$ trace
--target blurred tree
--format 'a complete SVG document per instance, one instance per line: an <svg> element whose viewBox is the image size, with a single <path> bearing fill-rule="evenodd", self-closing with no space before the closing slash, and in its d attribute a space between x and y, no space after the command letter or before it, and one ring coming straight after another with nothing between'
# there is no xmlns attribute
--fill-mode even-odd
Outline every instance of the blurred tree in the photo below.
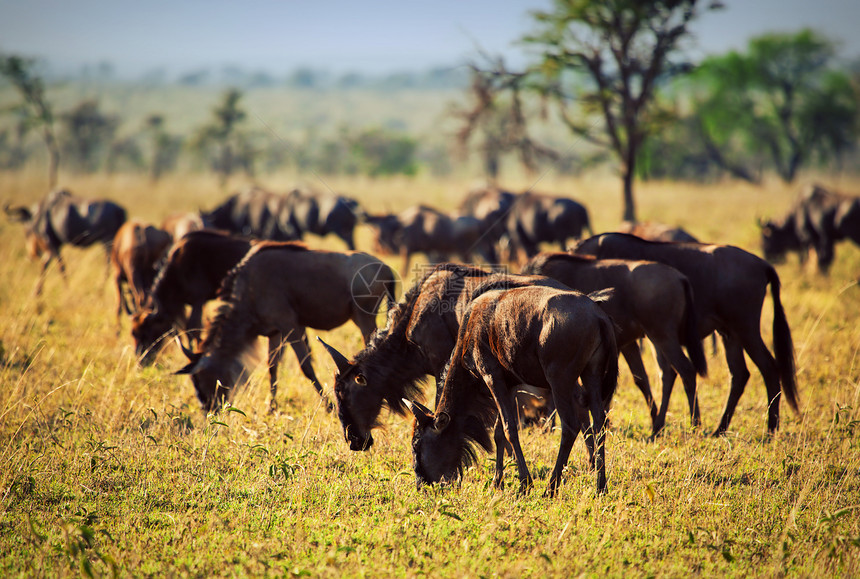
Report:
<svg viewBox="0 0 860 579"><path fill-rule="evenodd" d="M30 127L40 129L49 157L49 188L53 189L57 185L60 160L60 152L53 128L54 119L52 109L45 97L43 80L34 71L35 60L13 55L5 56L0 55L0 74L8 79L22 96L24 102L19 109L19 113L23 115L23 124L19 126L25 131Z"/></svg>
<svg viewBox="0 0 860 579"><path fill-rule="evenodd" d="M739 178L758 183L760 177L749 167L748 158L765 156L776 172L786 182L792 182L802 166L812 161L838 160L855 145L858 133L858 113L857 94L847 74L833 68L834 48L832 41L808 29L792 34L768 34L751 39L745 53L734 52L706 59L693 76L695 87L694 112L700 124L703 141L712 161Z"/></svg>
<svg viewBox="0 0 860 579"><path fill-rule="evenodd" d="M84 172L92 172L97 171L102 161L107 155L120 121L116 116L106 115L101 111L97 100L86 100L77 105L69 111L60 115L63 129L63 138L62 145L65 154L75 168Z"/></svg>
<svg viewBox="0 0 860 579"><path fill-rule="evenodd" d="M150 179L155 184L166 172L174 170L177 164L182 145L183 139L167 132L163 116L156 114L148 116L144 123L144 132L150 141L149 172Z"/></svg>
<svg viewBox="0 0 860 579"><path fill-rule="evenodd" d="M542 51L541 69L549 81L543 91L558 103L563 121L572 132L590 142L611 150L618 160L623 181L623 220L636 221L633 185L639 151L652 129L649 123L649 109L658 83L671 76L689 70L689 64L672 60L680 50L680 43L688 34L689 23L698 16L702 2L695 0L554 0L551 10L532 13L540 26L538 33L526 37L524 41ZM602 120L604 135L598 135L594 130L599 123L594 118ZM708 1L705 9L721 8L720 2ZM578 91L571 91L571 79L579 81ZM578 104L580 111L577 119L571 110Z"/></svg>
<svg viewBox="0 0 860 579"><path fill-rule="evenodd" d="M364 130L350 139L352 151L357 158L362 170L367 174L373 176L399 174L414 175L417 171L417 164L415 160L416 141L406 135L396 134L377 128Z"/></svg>
<svg viewBox="0 0 860 579"><path fill-rule="evenodd" d="M528 73L513 73L507 70L501 58L489 59L492 64L488 69L482 69L475 63L470 64L471 82L468 92L470 103L468 107L452 107L451 114L463 122L456 134L456 143L463 155L467 154L470 142L477 137L481 139L478 147L482 154L485 175L490 182L496 182L499 176L501 157L510 152L517 153L522 164L528 172L535 172L538 158L557 159L558 155L552 150L537 143L528 133L522 98L522 91L528 81Z"/></svg>
<svg viewBox="0 0 860 579"><path fill-rule="evenodd" d="M223 187L231 175L239 169L250 175L254 175L254 163L257 153L251 144L249 135L241 129L247 113L239 106L243 94L236 88L227 90L221 102L213 110L213 118L211 123L200 128L191 142L191 147L210 167L218 176Z"/></svg>
<svg viewBox="0 0 860 579"><path fill-rule="evenodd" d="M110 143L107 156L105 169L109 173L114 173L120 171L139 171L145 167L145 164L143 152L136 136L130 136L121 139L117 139Z"/></svg>

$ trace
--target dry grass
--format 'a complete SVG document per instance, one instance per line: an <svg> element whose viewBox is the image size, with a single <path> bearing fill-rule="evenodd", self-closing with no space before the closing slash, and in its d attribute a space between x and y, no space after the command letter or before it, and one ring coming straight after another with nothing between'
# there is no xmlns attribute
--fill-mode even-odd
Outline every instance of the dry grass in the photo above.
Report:
<svg viewBox="0 0 860 579"><path fill-rule="evenodd" d="M2 220L0 224L0 566L2 575L60 575L95 574L212 576L253 574L490 576L659 575L857 576L860 571L860 449L858 443L860 380L860 291L855 282L860 269L860 249L842 244L829 279L802 271L794 259L779 267L783 300L795 340L803 413L797 417L784 407L782 429L773 439L765 437L766 405L763 383L755 370L727 436L714 440L690 429L683 393L675 391L665 435L649 444L646 408L625 369L614 406L607 449L609 493L597 498L581 442L576 445L559 497L545 500L539 492L517 498L514 468L510 467L505 492L490 489L490 459L468 472L461 487L416 491L410 464L408 422L392 416L370 453L351 453L342 439L336 418L326 414L289 353L281 367L280 414L265 415L266 381L261 371L234 403L239 411L206 418L199 410L188 380L170 374L185 362L171 349L156 368L136 368L126 320L119 336L114 323L114 294L106 282L100 250L67 250L68 285L52 270L41 301L32 298L38 266L26 260L20 227ZM681 225L701 238L757 250L755 216L781 214L795 196L793 187L648 183L639 187L640 217ZM210 177L176 177L152 187L135 176L72 178L66 184L80 195L113 197L128 207L132 215L157 222L170 211L212 206L222 195ZM327 185L358 197L371 212L398 209L419 201L453 208L470 184L462 181L330 179ZM547 176L538 183L537 190L575 195L589 206L597 230L612 228L620 214L618 182L610 178L568 180ZM711 357L710 375L699 383L705 428L714 428L729 388L724 361ZM558 435L525 431L524 450L539 487L544 485L555 456ZM4 174L0 201L29 202L41 196L42 175ZM361 345L357 330L350 325L324 336L337 347L354 353ZM329 383L333 365L313 340L317 372ZM265 182L274 189L287 188L294 180L288 174ZM771 311L768 297L762 323L769 344ZM310 238L312 246L343 247L338 240ZM358 247L369 248L368 232L359 232ZM510 187L531 186L525 178ZM658 373L649 359L653 383Z"/></svg>

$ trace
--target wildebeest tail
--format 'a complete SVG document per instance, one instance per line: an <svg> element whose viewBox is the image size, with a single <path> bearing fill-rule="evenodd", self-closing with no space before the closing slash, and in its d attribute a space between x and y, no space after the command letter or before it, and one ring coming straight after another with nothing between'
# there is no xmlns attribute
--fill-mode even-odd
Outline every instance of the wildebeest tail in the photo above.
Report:
<svg viewBox="0 0 860 579"><path fill-rule="evenodd" d="M601 395L605 408L608 408L617 387L618 376L619 372L618 365L618 353L615 338L615 333L612 321L607 317L603 317L600 321L600 333L602 346L605 351L606 363L601 386Z"/></svg>
<svg viewBox="0 0 860 579"><path fill-rule="evenodd" d="M780 281L777 273L773 267L768 264L767 269L767 275L771 288L774 311L773 329L774 351L783 391L790 406L799 413L799 404L796 380L796 371L793 342L790 330L780 298Z"/></svg>
<svg viewBox="0 0 860 579"><path fill-rule="evenodd" d="M682 342L693 365L697 374L703 377L707 375L707 363L704 351L703 342L699 335L698 318L695 307L692 286L687 278L683 278L683 282L686 304L684 318L683 338Z"/></svg>

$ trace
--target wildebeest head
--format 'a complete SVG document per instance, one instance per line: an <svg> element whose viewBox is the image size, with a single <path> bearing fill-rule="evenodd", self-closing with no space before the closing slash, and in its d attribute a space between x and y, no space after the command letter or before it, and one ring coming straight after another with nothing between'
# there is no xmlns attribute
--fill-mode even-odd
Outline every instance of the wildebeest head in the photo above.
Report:
<svg viewBox="0 0 860 579"><path fill-rule="evenodd" d="M144 308L132 316L131 331L135 344L135 350L140 366L147 366L152 363L156 355L162 348L166 337L172 329L172 321L167 314L156 306L154 309Z"/></svg>
<svg viewBox="0 0 860 579"><path fill-rule="evenodd" d="M374 240L374 249L377 253L388 254L397 254L400 250L401 241L399 238L399 233L402 229L402 225L399 221L397 215L390 215L384 215L376 216L366 215L366 222L377 230Z"/></svg>
<svg viewBox="0 0 860 579"><path fill-rule="evenodd" d="M337 368L334 388L339 418L343 428L344 436L353 451L368 450L373 444L372 429L378 426L377 419L383 403L382 393L376 385L369 384L361 365L349 362L345 356L318 337L331 356Z"/></svg>
<svg viewBox="0 0 860 579"><path fill-rule="evenodd" d="M452 425L449 414L441 412L437 415L419 403L404 401L415 416L412 439L413 466L415 471L417 485L455 481L461 474L464 466L464 462L471 450L465 440L465 433Z"/></svg>
<svg viewBox="0 0 860 579"><path fill-rule="evenodd" d="M197 396L204 412L218 412L229 397L231 392L241 376L243 366L237 361L223 363L202 352L193 352L183 346L182 349L189 361L187 365L173 374L179 375L186 374L190 375Z"/></svg>
<svg viewBox="0 0 860 579"><path fill-rule="evenodd" d="M802 244L795 226L795 221L794 216L790 216L782 223L771 221L759 221L761 232L762 251L766 260L772 263L780 263L784 261L785 255L788 251L798 251L802 249Z"/></svg>

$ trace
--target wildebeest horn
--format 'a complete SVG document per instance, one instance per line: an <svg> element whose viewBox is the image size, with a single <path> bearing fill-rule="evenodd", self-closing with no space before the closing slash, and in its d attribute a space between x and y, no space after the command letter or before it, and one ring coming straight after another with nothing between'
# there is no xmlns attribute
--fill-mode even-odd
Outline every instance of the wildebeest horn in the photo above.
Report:
<svg viewBox="0 0 860 579"><path fill-rule="evenodd" d="M178 335L174 336L174 337L177 344L180 348L183 353L190 361L195 361L200 358L192 350L183 343Z"/></svg>
<svg viewBox="0 0 860 579"><path fill-rule="evenodd" d="M204 357L202 353L195 353L194 356L188 364L173 374L176 375L182 375L186 374L193 375L211 367L212 365L212 359L208 357Z"/></svg>
<svg viewBox="0 0 860 579"><path fill-rule="evenodd" d="M317 335L317 340L324 346L332 358L339 373L342 374L346 372L351 366L349 360L337 350L325 342Z"/></svg>

